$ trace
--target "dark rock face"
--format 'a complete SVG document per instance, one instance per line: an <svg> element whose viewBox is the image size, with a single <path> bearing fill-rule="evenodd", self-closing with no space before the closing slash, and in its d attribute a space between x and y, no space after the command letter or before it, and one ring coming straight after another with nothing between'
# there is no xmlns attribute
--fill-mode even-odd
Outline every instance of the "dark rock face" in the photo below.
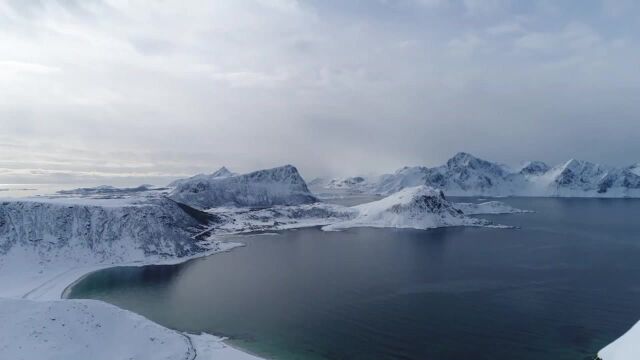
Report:
<svg viewBox="0 0 640 360"><path fill-rule="evenodd" d="M551 167L545 163L540 161L534 161L527 163L519 172L520 174L525 175L541 175L545 173L551 169Z"/></svg>

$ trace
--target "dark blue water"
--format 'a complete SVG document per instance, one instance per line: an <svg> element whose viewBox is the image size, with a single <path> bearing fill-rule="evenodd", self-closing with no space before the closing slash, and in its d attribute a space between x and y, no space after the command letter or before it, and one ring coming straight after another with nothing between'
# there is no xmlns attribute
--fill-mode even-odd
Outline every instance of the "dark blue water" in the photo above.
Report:
<svg viewBox="0 0 640 360"><path fill-rule="evenodd" d="M195 332L203 331L231 337L233 344L268 358L289 359L318 359L535 360L592 359L598 350L625 332L640 316L640 200L555 199L504 199L514 206L535 210L534 214L492 216L492 221L517 226L521 229L453 228L424 231L362 228L339 232L323 232L316 228L283 232L276 236L244 237L247 247L174 266L125 267L102 270L87 277L73 288L69 297L100 299L136 312L168 327Z"/></svg>

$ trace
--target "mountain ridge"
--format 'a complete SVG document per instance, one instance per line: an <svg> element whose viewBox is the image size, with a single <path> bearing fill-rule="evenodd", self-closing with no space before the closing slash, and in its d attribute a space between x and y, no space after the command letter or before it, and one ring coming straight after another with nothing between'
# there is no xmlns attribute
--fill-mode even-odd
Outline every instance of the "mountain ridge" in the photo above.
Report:
<svg viewBox="0 0 640 360"><path fill-rule="evenodd" d="M618 168L581 160L571 159L559 165L551 166L541 161L530 161L517 168L512 169L504 165L479 158L465 152L459 152L449 159L442 165L433 167L420 166L402 167L392 173L364 179L357 184L343 184L342 189L374 194L387 195L412 186L425 185L440 189L450 196L497 196L588 197L640 197L640 164L635 164L625 167Z"/></svg>

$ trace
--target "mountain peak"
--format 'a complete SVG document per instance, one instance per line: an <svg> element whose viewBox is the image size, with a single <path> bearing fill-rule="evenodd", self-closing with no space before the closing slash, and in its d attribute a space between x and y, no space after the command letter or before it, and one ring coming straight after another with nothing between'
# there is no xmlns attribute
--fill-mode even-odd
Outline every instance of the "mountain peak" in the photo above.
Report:
<svg viewBox="0 0 640 360"><path fill-rule="evenodd" d="M448 160L448 164L449 162L456 163L467 163L474 160L480 160L471 154L466 152L457 152L452 158Z"/></svg>
<svg viewBox="0 0 640 360"><path fill-rule="evenodd" d="M233 173L224 166L223 166L211 174L209 175L213 178L218 178L232 176L235 174Z"/></svg>
<svg viewBox="0 0 640 360"><path fill-rule="evenodd" d="M195 207L203 209L221 206L236 206L259 207L278 205L294 205L311 203L318 200L309 191L307 185L294 166L289 165L279 167L255 171L248 174L218 177L209 176L203 177L196 177L184 180L177 184L170 196L173 200Z"/></svg>

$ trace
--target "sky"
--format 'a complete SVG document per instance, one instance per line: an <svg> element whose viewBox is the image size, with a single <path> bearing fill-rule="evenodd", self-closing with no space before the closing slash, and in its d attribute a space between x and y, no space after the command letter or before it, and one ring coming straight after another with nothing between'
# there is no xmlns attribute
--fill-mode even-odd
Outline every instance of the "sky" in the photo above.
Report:
<svg viewBox="0 0 640 360"><path fill-rule="evenodd" d="M110 0L64 1L0 0L0 183L108 183L119 184L162 183L172 178L212 171L224 165L237 173L293 163L305 178L391 172L404 165L439 165L460 150L500 163L515 164L525 160L542 160L554 165L573 157L613 165L628 165L640 161L640 2L633 0L245 0L136 1Z"/></svg>

